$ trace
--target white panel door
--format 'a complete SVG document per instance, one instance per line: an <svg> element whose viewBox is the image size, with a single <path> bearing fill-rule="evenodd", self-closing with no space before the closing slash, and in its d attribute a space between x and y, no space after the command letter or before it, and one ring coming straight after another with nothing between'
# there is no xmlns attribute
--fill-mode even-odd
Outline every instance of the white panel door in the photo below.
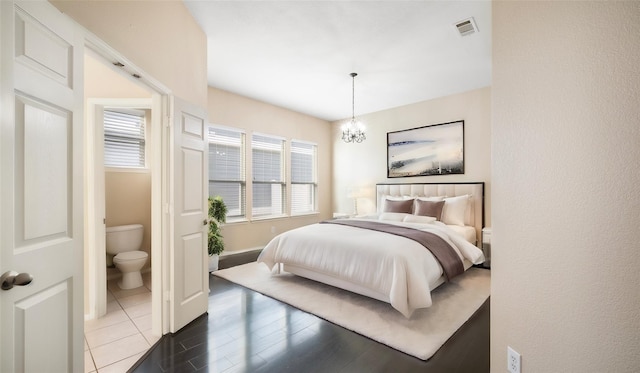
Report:
<svg viewBox="0 0 640 373"><path fill-rule="evenodd" d="M171 256L171 310L170 332L175 332L199 316L207 312L209 291L207 241L208 227L205 223L208 211L208 149L206 116L204 111L174 97L172 106L173 120L173 144L170 175L172 179L173 190L171 195L172 203L173 234Z"/></svg>
<svg viewBox="0 0 640 373"><path fill-rule="evenodd" d="M0 1L0 35L1 39L0 70L1 123L0 132L0 272L3 284L0 296L0 372L77 372L83 370L83 215L82 153L83 121L82 71L83 42L73 23L46 1Z"/></svg>

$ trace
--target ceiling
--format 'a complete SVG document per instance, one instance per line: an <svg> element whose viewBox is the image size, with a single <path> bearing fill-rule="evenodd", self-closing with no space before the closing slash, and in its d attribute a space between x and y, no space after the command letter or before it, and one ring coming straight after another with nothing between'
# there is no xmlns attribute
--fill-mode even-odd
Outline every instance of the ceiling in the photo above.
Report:
<svg viewBox="0 0 640 373"><path fill-rule="evenodd" d="M352 80L349 74L355 71L355 116L488 86L491 81L491 1L222 1L182 0L208 37L208 84L214 87L330 121L352 117ZM479 32L462 37L454 24L471 17L475 19Z"/></svg>

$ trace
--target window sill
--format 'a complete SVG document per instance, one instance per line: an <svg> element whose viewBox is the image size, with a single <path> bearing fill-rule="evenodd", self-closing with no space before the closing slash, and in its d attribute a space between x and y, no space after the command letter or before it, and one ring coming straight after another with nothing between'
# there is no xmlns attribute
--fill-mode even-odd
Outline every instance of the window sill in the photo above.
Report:
<svg viewBox="0 0 640 373"><path fill-rule="evenodd" d="M282 215L273 215L261 217L252 217L251 221L255 221L274 220L279 219L288 218L289 216L285 214L280 214Z"/></svg>
<svg viewBox="0 0 640 373"><path fill-rule="evenodd" d="M291 216L292 218L309 216L318 215L320 215L320 212L318 211L314 211L310 212L306 212L293 214Z"/></svg>
<svg viewBox="0 0 640 373"><path fill-rule="evenodd" d="M150 173L150 169L145 167L146 168L137 168L117 167L111 167L105 166L105 172L109 172L116 173L114 172L127 173Z"/></svg>
<svg viewBox="0 0 640 373"><path fill-rule="evenodd" d="M226 225L244 224L245 223L257 222L271 220L276 220L290 218L301 218L311 216L316 216L320 215L320 211L306 213L302 213L291 215L284 215L286 214L261 217L254 217L250 219L244 218L239 218L231 220L228 219L225 224Z"/></svg>
<svg viewBox="0 0 640 373"><path fill-rule="evenodd" d="M236 218L229 220L228 218L225 224L226 225L231 225L244 223L248 223L249 221L248 219L244 218Z"/></svg>

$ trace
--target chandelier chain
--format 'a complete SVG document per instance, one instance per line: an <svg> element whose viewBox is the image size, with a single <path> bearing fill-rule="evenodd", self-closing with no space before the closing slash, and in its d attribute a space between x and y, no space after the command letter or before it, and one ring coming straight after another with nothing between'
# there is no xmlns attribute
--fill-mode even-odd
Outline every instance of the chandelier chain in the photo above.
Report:
<svg viewBox="0 0 640 373"><path fill-rule="evenodd" d="M351 74L352 78L352 122L356 121L355 120L355 77L357 74L355 73L353 73Z"/></svg>
<svg viewBox="0 0 640 373"><path fill-rule="evenodd" d="M357 75L357 73L351 73L350 75L352 78L352 117L350 121L343 127L342 134L342 138L346 143L355 142L359 143L366 139L364 131L361 124L355 120L355 78Z"/></svg>

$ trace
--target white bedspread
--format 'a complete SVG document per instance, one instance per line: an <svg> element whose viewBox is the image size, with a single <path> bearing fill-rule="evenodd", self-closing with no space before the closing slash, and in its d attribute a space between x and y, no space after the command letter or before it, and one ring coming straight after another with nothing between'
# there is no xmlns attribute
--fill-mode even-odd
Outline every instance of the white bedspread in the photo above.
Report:
<svg viewBox="0 0 640 373"><path fill-rule="evenodd" d="M391 305L405 316L409 318L415 309L428 307L432 304L430 290L442 275L442 268L429 250L413 240L386 233L335 224L314 224L285 232L275 237L263 250L258 259L272 269L278 263L300 267L353 283L380 293L389 295ZM437 234L451 244L460 256L475 264L480 264L485 260L482 251L439 222L428 224L418 224L399 222L384 222L428 231Z"/></svg>

